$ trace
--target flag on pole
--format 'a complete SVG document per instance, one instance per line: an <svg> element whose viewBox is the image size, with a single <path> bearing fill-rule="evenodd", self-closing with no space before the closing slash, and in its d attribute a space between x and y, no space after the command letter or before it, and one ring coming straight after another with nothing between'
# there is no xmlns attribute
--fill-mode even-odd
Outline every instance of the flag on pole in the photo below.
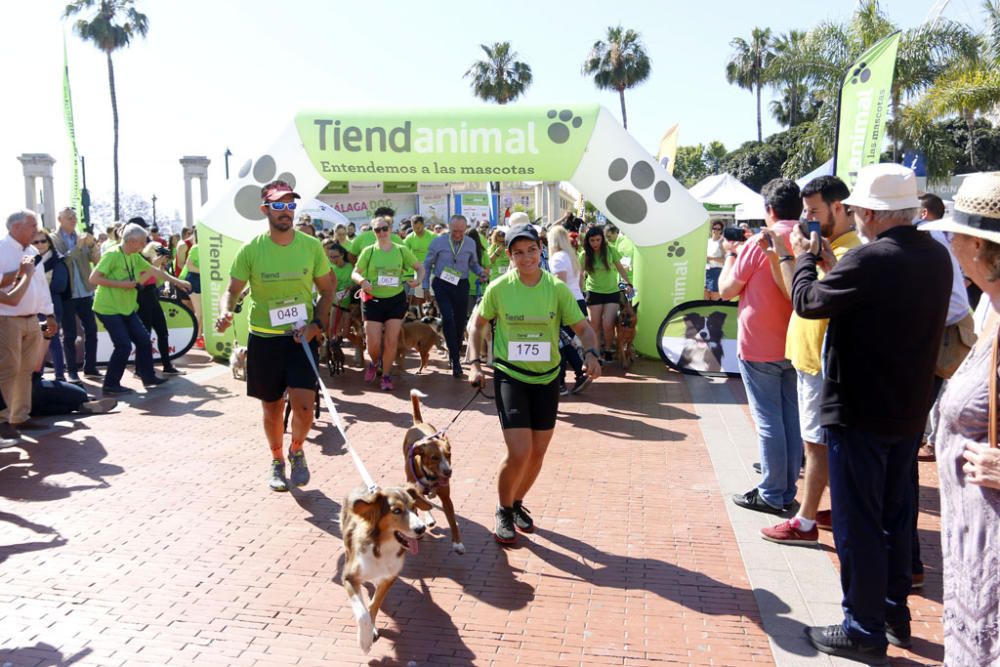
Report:
<svg viewBox="0 0 1000 667"><path fill-rule="evenodd" d="M838 127L834 152L834 173L852 189L863 166L879 163L884 140L890 105L896 58L901 33L897 31L879 41L863 54L849 69L841 87L838 111Z"/></svg>
<svg viewBox="0 0 1000 667"><path fill-rule="evenodd" d="M675 124L669 128L661 140L658 152L657 161L673 176L678 142L678 124Z"/></svg>
<svg viewBox="0 0 1000 667"><path fill-rule="evenodd" d="M64 70L63 85L64 117L69 139L72 165L71 186L69 198L69 205L78 213L78 228L82 229L86 222L82 213L79 174L79 160L75 136L75 131L68 68L68 63L65 36L64 34Z"/></svg>

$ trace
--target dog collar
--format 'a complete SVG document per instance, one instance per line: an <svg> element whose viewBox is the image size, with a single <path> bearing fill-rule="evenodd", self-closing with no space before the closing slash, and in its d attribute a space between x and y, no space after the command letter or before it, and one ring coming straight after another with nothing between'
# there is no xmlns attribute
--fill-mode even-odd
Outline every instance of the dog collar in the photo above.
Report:
<svg viewBox="0 0 1000 667"><path fill-rule="evenodd" d="M407 458L408 467L411 474L422 489L424 495L433 495L436 489L443 487L448 486L448 480L440 477L428 477L422 474L417 473L415 462L415 457L417 448L424 443L439 437L443 435L443 431L438 431L415 442L411 446Z"/></svg>

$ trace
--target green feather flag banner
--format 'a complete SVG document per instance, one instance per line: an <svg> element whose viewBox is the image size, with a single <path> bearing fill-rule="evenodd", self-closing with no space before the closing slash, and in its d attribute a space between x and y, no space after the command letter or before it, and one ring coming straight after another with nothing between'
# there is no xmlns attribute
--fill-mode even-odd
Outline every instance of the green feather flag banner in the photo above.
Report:
<svg viewBox="0 0 1000 667"><path fill-rule="evenodd" d="M64 68L63 85L64 117L70 143L72 165L71 187L69 199L70 205L78 213L78 227L82 230L85 222L82 216L79 170L79 159L75 136L75 129L69 78L66 44L64 36Z"/></svg>
<svg viewBox="0 0 1000 667"><path fill-rule="evenodd" d="M857 60L848 71L841 88L839 108L834 173L852 189L862 167L879 162L886 131L897 52L901 33L897 31L876 43Z"/></svg>

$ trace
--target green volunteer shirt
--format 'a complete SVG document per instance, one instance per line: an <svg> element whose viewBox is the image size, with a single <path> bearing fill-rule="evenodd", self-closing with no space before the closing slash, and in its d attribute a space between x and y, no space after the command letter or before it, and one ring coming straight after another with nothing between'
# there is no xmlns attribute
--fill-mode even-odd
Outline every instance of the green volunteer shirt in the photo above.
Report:
<svg viewBox="0 0 1000 667"><path fill-rule="evenodd" d="M199 245L195 245L190 248L182 271L179 277L182 279L186 280L190 271L187 265L189 259L195 268L200 276L200 249Z"/></svg>
<svg viewBox="0 0 1000 667"><path fill-rule="evenodd" d="M544 270L538 283L530 287L521 282L518 271L511 271L489 283L480 306L480 315L487 320L495 320L493 344L495 365L514 379L531 384L548 384L556 379L560 368L559 331L562 325L573 326L585 318L567 285Z"/></svg>
<svg viewBox="0 0 1000 667"><path fill-rule="evenodd" d="M349 247L349 252L356 257L360 255L362 250L377 243L377 234L372 230L367 230L357 235ZM389 234L392 242L397 245L403 245L404 240L393 232Z"/></svg>
<svg viewBox="0 0 1000 667"><path fill-rule="evenodd" d="M429 231L425 230L422 236L412 233L403 240L403 244L412 252L419 262L423 263L426 258L430 244L436 235Z"/></svg>
<svg viewBox="0 0 1000 667"><path fill-rule="evenodd" d="M602 294L610 294L619 292L618 284L621 278L615 265L621 258L618 250L608 244L608 251L607 255L609 263L606 267L599 257L595 257L595 266L593 271L586 273L585 287L586 291ZM585 266L585 254L581 252L580 259L581 268Z"/></svg>
<svg viewBox="0 0 1000 667"><path fill-rule="evenodd" d="M149 263L139 252L126 255L120 245L103 255L96 268L106 279L117 281L143 281L142 273L152 267ZM137 310L137 290L133 288L123 288L109 287L101 285L96 289L92 311L104 315L129 315Z"/></svg>
<svg viewBox="0 0 1000 667"><path fill-rule="evenodd" d="M336 292L336 297L333 304L347 308L350 304L350 294L353 286L353 282L351 276L354 266L346 261L341 268L331 264L331 268L336 278L337 283Z"/></svg>
<svg viewBox="0 0 1000 667"><path fill-rule="evenodd" d="M490 276L491 280L496 278L505 273L509 270L510 260L506 253L505 249L501 246L495 246L491 245L485 254L488 259L494 252L498 250L496 257L489 262Z"/></svg>
<svg viewBox="0 0 1000 667"><path fill-rule="evenodd" d="M266 232L247 242L239 251L230 271L230 277L249 282L252 299L250 314L250 328L254 333L265 337L288 334L295 326L295 322L281 323L281 313L275 314L276 310L287 312L291 308L304 305L307 322L313 320L313 295L314 279L330 273L331 266L320 241L306 234L296 231L291 243L285 246L274 243Z"/></svg>
<svg viewBox="0 0 1000 667"><path fill-rule="evenodd" d="M629 277L629 283L633 282L634 268L634 260L635 248L634 243L623 235L619 234L618 238L613 246L618 252L621 258L621 261Z"/></svg>
<svg viewBox="0 0 1000 667"><path fill-rule="evenodd" d="M416 258L409 249L401 245L394 245L390 251L383 251L376 246L367 246L357 258L356 267L357 272L370 282L372 286L371 294L378 299L390 298L404 291L403 282L414 273L413 266L418 263Z"/></svg>

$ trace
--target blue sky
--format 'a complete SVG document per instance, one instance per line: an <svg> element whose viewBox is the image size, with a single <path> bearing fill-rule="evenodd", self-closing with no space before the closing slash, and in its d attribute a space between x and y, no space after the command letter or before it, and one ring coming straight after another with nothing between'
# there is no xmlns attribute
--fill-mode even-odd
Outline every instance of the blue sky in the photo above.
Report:
<svg viewBox="0 0 1000 667"><path fill-rule="evenodd" d="M160 212L183 211L183 183L178 158L191 153L211 157L209 191L216 195L224 189L223 151L232 149L231 172L271 143L300 108L375 107L447 107L479 105L462 73L481 55L478 44L507 40L534 71L534 83L519 103L537 105L600 102L619 117L617 94L598 90L579 71L590 45L616 23L639 30L653 62L648 82L625 94L631 133L653 153L668 126L679 122L682 145L721 139L729 150L755 137L754 96L725 82L724 69L733 36L748 36L753 26L770 27L775 33L807 28L824 19L846 20L856 3L803 0L680 2L675 0L612 2L380 2L236 0L140 0L138 5L150 18L149 37L114 55L121 125L121 189L147 198L156 193ZM7 210L23 205L23 183L16 156L24 152L48 152L56 158L57 208L69 196L68 149L61 104L62 37L67 37L79 149L87 157L88 185L98 198L111 192L111 114L104 54L79 40L60 16L65 2L48 0L10 5L22 30L8 32L0 43L0 59L8 65L4 132L0 133L0 174L8 184ZM934 3L930 0L882 0L884 11L904 28L921 23ZM969 20L979 5L973 0L953 0L944 15ZM765 115L765 135L781 129Z"/></svg>

